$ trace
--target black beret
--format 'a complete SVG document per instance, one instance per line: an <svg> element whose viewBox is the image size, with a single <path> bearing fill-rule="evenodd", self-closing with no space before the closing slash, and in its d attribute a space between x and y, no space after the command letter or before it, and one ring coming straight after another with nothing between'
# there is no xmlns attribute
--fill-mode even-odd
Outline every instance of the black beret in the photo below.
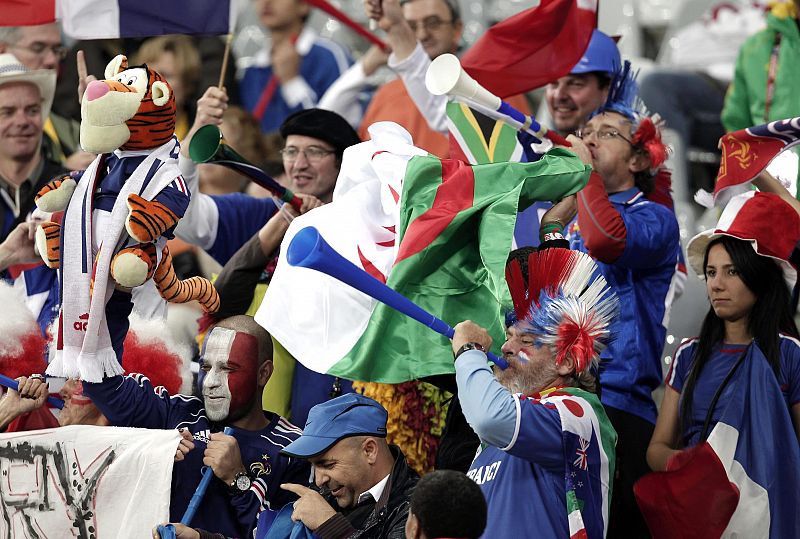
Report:
<svg viewBox="0 0 800 539"><path fill-rule="evenodd" d="M338 155L342 154L345 148L361 142L357 133L343 117L334 112L315 108L300 110L287 117L280 127L280 134L285 138L291 135L299 135L313 137L326 142L334 147Z"/></svg>

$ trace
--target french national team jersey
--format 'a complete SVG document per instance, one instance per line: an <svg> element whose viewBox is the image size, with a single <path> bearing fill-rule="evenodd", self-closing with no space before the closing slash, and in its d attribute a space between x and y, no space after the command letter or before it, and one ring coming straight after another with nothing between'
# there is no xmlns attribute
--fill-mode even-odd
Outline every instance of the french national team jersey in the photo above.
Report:
<svg viewBox="0 0 800 539"><path fill-rule="evenodd" d="M651 394L660 385L663 378L661 359L666 333L666 319L679 279L677 273L680 251L678 225L674 212L661 204L649 201L640 190L635 188L609 195L609 200L623 220L627 232L623 253L611 264L597 260L598 268L620 300L620 313L609 329L614 338L601 354L600 377L603 404L638 416L655 424L657 410ZM591 254L577 224L571 230L571 248Z"/></svg>
<svg viewBox="0 0 800 539"><path fill-rule="evenodd" d="M213 478L192 523L198 528L223 534L227 537L251 538L259 513L267 507L279 508L297 498L293 494L280 488L281 483L309 484L310 472L309 464L305 461L283 455L279 452L301 435L301 430L278 415L265 412L269 422L267 427L259 431L247 431L234 428L233 436L238 442L243 463L254 482L246 493L235 494L218 478ZM175 429L188 428L192 434L195 446L181 462L176 462L173 469L170 509L170 522L179 522L201 478L202 460L211 433L221 431L224 425L214 424L207 419L202 401L195 397L179 394L170 396L163 387L154 388L147 377L141 375L107 377L102 383L83 383L84 394L89 397L114 426L160 429Z"/></svg>
<svg viewBox="0 0 800 539"><path fill-rule="evenodd" d="M229 193L231 194L209 196L215 206L217 214L216 232L210 246L204 247L207 253L224 266L231 257L266 224L279 208L273 198L259 198L241 193Z"/></svg>
<svg viewBox="0 0 800 539"><path fill-rule="evenodd" d="M685 447L691 447L698 443L702 428L712 399L723 380L741 355L745 353L748 345L735 345L718 343L713 349L695 385L692 404L691 423L686 431L682 433ZM788 410L800 401L800 341L782 333L780 337L781 371L778 383ZM674 356L674 360L666 377L666 384L681 394L692 365L699 339L686 339L678 348ZM735 393L736 384L730 383L722 391L712 414L708 429L709 434L731 400L739 397Z"/></svg>
<svg viewBox="0 0 800 539"><path fill-rule="evenodd" d="M487 525L483 537L487 539L517 539L521 537L564 538L575 536L583 529L589 539L603 539L607 527L611 479L614 473L616 435L600 403L595 396L576 389L564 388L538 397L517 397L519 423L510 445L501 449L483 443L467 474L480 486L487 501L488 509Z"/></svg>

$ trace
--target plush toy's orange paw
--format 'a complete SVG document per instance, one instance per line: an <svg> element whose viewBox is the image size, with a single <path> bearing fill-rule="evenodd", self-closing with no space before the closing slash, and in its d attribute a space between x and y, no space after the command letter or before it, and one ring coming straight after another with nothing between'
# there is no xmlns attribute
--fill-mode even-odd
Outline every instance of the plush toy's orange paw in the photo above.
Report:
<svg viewBox="0 0 800 539"><path fill-rule="evenodd" d="M45 264L52 269L58 269L60 266L60 236L61 228L59 224L49 221L41 223L37 228L35 235L35 247Z"/></svg>
<svg viewBox="0 0 800 539"><path fill-rule="evenodd" d="M133 288L143 284L152 277L156 268L157 258L157 252L154 244L141 244L123 249L116 254L112 259L110 271L115 282L120 286L124 288Z"/></svg>
<svg viewBox="0 0 800 539"><path fill-rule="evenodd" d="M68 203L77 184L75 180L68 175L64 175L49 182L39 190L34 200L39 209L46 212L54 212L64 210Z"/></svg>
<svg viewBox="0 0 800 539"><path fill-rule="evenodd" d="M129 211L125 225L130 236L139 242L146 243L154 241L178 222L179 217L163 204L157 201L149 201L135 194L129 194L127 201Z"/></svg>

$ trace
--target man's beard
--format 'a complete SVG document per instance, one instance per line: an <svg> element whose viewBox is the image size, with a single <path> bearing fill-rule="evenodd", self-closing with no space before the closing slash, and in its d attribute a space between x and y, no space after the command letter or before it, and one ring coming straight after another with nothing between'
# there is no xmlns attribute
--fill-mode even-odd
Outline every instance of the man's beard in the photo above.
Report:
<svg viewBox="0 0 800 539"><path fill-rule="evenodd" d="M550 386L552 382L558 378L558 374L554 364L541 364L535 365L527 364L521 365L517 363L514 368L498 372L496 376L499 382L513 394L521 394L527 396L540 392Z"/></svg>

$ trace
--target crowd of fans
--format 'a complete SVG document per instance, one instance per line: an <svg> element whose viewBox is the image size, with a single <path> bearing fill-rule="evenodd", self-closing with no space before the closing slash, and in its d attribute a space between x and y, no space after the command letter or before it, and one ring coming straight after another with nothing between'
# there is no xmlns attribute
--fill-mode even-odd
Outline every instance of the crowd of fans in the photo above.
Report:
<svg viewBox="0 0 800 539"><path fill-rule="evenodd" d="M392 406L359 393L364 384L313 371L296 360L253 319L273 274L282 241L293 219L333 201L345 149L370 138L369 125L387 120L405 127L417 147L444 160L450 155L445 98L428 93L424 76L433 58L460 50L463 25L456 0L364 0L365 13L384 34L390 51L372 46L355 63L345 46L317 35L307 24L310 6L301 0L254 0L255 11L271 39L245 68L219 74L225 46L222 38L175 35L138 40L86 41L65 48L59 24L0 28L0 303L9 309L0 318L0 372L19 382L0 399L0 427L8 432L76 424L180 430L171 489L170 521L178 523L207 465L215 476L191 527L175 524L177 537L468 538L489 537L670 537L643 516L634 485L651 472L680 469L693 448L706 442L740 386L731 381L752 372L740 365L763 360L774 377L763 382L786 404L779 425L794 443L800 438L800 335L795 325L800 204L781 181L765 171L753 179L753 190L728 202L715 227L683 242L670 191L663 128L676 129L683 144L713 152L722 133L800 115L794 85L800 52L800 1L781 2L769 12L748 7L747 18L756 18L729 75L693 66L650 71L639 83L613 38L595 29L584 55L570 73L546 85L543 96L551 127L569 141L589 180L579 193L539 208L531 243L509 253L506 276L514 307L506 320L505 370L486 366L492 339L487 330L467 320L454 327L455 374L424 380L450 400L437 411L444 427L429 458L418 460L419 444L398 443ZM221 306L211 315L193 304L174 306L123 291L126 308L147 319L163 320L170 346L137 347L138 328L131 322L121 366L131 375L108 376L99 383L45 380L47 339L52 341L63 295L57 271L41 261L43 243L35 197L52 179L85 169L97 158L80 146L81 97L118 53L157 71L168 81L174 96L180 172L191 198L168 241L178 278L213 277ZM208 124L219 126L227 144L300 197L297 209L226 167L192 162L187 148L199 129ZM705 283L710 306L696 337L680 344L665 376L662 361L670 309L680 298L687 264ZM44 405L50 390L58 390L66 405L56 416ZM370 76L386 67L398 76L374 90ZM772 514L773 520L794 523L780 529L800 534L800 516ZM527 115L534 109L531 95L506 100ZM189 382L193 357L197 387ZM155 353L159 362L140 360Z"/></svg>

